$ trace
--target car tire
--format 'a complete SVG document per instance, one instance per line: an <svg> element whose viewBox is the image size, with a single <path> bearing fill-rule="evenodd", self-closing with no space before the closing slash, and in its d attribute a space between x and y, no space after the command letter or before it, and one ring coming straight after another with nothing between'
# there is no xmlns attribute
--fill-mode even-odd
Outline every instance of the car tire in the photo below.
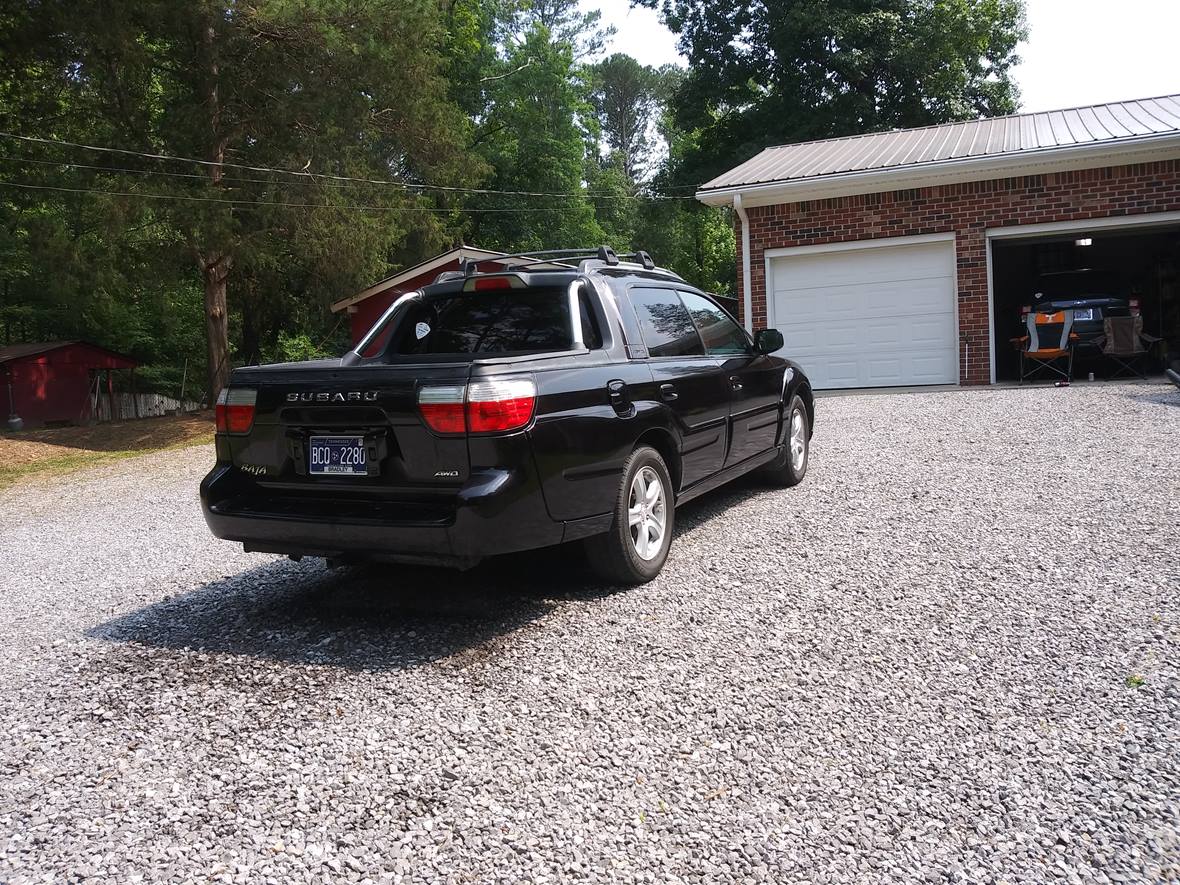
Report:
<svg viewBox="0 0 1180 885"><path fill-rule="evenodd" d="M762 471L762 476L771 484L782 487L795 486L803 480L806 474L809 460L810 426L807 408L802 398L796 393L791 399L788 407L785 411L784 426L785 441L780 455Z"/></svg>
<svg viewBox="0 0 1180 885"><path fill-rule="evenodd" d="M620 485L615 504L612 522L607 532L587 539L584 546L590 566L600 577L615 584L630 586L645 583L656 577L664 565L671 543L675 512L674 491L668 470L660 454L653 448L642 446L634 450L624 464Z"/></svg>

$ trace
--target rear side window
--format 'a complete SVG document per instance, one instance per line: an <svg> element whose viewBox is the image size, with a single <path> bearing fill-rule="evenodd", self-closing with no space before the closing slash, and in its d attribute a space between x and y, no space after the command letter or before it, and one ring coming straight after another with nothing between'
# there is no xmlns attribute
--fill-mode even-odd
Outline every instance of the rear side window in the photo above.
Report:
<svg viewBox="0 0 1180 885"><path fill-rule="evenodd" d="M464 293L435 296L411 305L392 336L389 352L394 355L451 355L564 351L571 347L572 333L568 298L564 290L555 288Z"/></svg>
<svg viewBox="0 0 1180 885"><path fill-rule="evenodd" d="M596 313L590 303L587 293L584 286L579 296L579 303L583 342L587 349L592 350L600 349L603 345L603 338Z"/></svg>
<svg viewBox="0 0 1180 885"><path fill-rule="evenodd" d="M750 353L751 349L745 333L729 315L716 304L696 293L681 291L680 296L688 310L703 341L707 353L711 355L741 355Z"/></svg>
<svg viewBox="0 0 1180 885"><path fill-rule="evenodd" d="M692 318L676 292L668 289L634 287L630 291L630 296L649 355L655 357L703 355L705 350Z"/></svg>

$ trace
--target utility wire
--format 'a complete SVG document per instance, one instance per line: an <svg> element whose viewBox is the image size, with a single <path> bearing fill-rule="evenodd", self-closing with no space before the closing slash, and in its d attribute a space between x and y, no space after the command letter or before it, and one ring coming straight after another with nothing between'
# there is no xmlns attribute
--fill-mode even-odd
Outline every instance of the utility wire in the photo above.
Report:
<svg viewBox="0 0 1180 885"><path fill-rule="evenodd" d="M74 148L92 151L139 157L162 161L191 163L207 167L232 168L255 172L288 175L306 178L396 187L408 190L431 190L460 193L534 197L619 196L623 195L588 192L582 195L556 192L545 192L489 189L404 182L337 175L328 173L318 173L236 163L227 161L222 162L86 144L17 134L0 131L0 137L31 143ZM691 200L696 198L689 196L670 196L663 199ZM648 199L638 195L625 195L634 199Z"/></svg>
<svg viewBox="0 0 1180 885"><path fill-rule="evenodd" d="M0 161L19 164L24 163L112 174L130 174L176 178L209 182L208 175L201 173L192 173L105 166L26 157L0 156ZM360 185L344 182L321 182L305 180L284 183L271 178L226 176L219 180L225 182L270 184L282 187L287 184L310 185L317 185L335 190L343 190ZM567 194L553 199L576 199L584 197L591 199L629 199L638 198L651 203L665 202L684 198L680 197L637 197L627 194L609 194L605 192L590 192L583 194Z"/></svg>
<svg viewBox="0 0 1180 885"><path fill-rule="evenodd" d="M10 187L28 190L100 195L236 205L254 205L281 208L326 209L345 211L370 211L419 212L449 214L454 213L517 213L540 212L567 212L569 207L483 208L479 207L469 208L442 209L435 207L354 205L338 205L318 203L300 203L260 200L211 198L179 194L165 194L42 185L0 180L0 187Z"/></svg>

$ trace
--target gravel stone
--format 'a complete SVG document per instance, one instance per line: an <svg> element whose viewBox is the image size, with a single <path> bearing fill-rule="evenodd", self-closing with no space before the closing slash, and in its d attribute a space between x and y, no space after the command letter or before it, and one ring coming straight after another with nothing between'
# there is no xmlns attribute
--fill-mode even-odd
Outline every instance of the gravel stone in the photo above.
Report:
<svg viewBox="0 0 1180 885"><path fill-rule="evenodd" d="M1146 383L1070 386L821 397L808 480L790 491L742 480L680 510L674 552L657 581L625 592L597 585L571 549L505 559L464 574L395 567L326 571L321 563L248 554L207 534L195 490L212 457L209 447L163 452L0 493L0 882L678 882L887 883L1168 882L1180 877L1180 390Z"/></svg>

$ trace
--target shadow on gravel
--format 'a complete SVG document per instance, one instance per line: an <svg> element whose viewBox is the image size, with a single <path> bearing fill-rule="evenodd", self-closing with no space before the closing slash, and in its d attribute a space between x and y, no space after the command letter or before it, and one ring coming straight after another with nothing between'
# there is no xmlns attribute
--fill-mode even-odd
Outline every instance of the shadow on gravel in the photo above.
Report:
<svg viewBox="0 0 1180 885"><path fill-rule="evenodd" d="M284 662L327 665L362 670L404 669L456 657L463 663L496 654L501 639L540 619L563 603L600 599L620 590L603 584L592 576L579 549L570 545L492 559L467 572L407 566L372 566L327 570L320 560L276 560L207 584L194 591L154 603L91 628L86 635L103 641L254 657ZM707 523L733 505L750 500L762 487L754 481L740 480L685 506L678 514L677 535Z"/></svg>
<svg viewBox="0 0 1180 885"><path fill-rule="evenodd" d="M569 576L570 552L555 550L525 561L513 556L490 562L466 573L404 566L373 566L327 570L319 559L296 563L281 559L207 584L192 592L155 603L91 628L87 636L106 641L257 657L272 660L370 670L405 669L452 657L492 651L498 639L544 616L562 600L595 598L611 594L612 590Z"/></svg>
<svg viewBox="0 0 1180 885"><path fill-rule="evenodd" d="M1141 402L1164 405L1180 406L1180 389L1170 384L1165 385L1155 384L1149 385L1136 385L1136 389L1127 391L1124 395L1128 398Z"/></svg>

